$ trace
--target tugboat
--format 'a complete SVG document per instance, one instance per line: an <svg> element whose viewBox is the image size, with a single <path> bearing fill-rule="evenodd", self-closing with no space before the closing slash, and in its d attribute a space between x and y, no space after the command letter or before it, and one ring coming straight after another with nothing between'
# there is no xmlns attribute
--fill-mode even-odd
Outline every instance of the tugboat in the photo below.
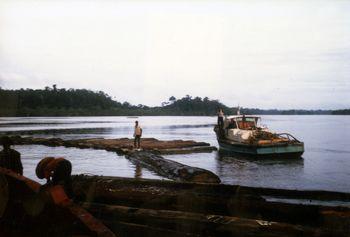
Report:
<svg viewBox="0 0 350 237"><path fill-rule="evenodd" d="M239 115L226 117L222 126L216 125L214 128L221 151L257 157L280 158L300 158L304 151L304 143L300 141L290 134L288 133L273 133L266 127L259 126L258 122L262 119L258 116L246 115Z"/></svg>

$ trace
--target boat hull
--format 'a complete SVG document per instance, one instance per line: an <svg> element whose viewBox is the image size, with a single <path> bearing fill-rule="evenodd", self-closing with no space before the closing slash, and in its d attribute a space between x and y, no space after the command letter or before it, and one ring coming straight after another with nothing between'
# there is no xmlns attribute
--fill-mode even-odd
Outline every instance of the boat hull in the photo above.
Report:
<svg viewBox="0 0 350 237"><path fill-rule="evenodd" d="M264 146L246 144L227 141L228 140L218 139L218 142L220 147L220 151L228 153L237 153L242 155L258 157L265 158L300 158L304 151L304 144L301 142L285 143L281 144L267 145L262 145Z"/></svg>

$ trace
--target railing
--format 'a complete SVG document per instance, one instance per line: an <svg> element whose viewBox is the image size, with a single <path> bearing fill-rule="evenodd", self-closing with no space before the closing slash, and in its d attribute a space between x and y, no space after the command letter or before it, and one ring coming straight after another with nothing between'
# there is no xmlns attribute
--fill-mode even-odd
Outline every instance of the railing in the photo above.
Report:
<svg viewBox="0 0 350 237"><path fill-rule="evenodd" d="M277 136L281 138L285 138L289 140L289 141L293 141L300 142L299 140L292 135L288 133L280 133L275 135L277 135Z"/></svg>

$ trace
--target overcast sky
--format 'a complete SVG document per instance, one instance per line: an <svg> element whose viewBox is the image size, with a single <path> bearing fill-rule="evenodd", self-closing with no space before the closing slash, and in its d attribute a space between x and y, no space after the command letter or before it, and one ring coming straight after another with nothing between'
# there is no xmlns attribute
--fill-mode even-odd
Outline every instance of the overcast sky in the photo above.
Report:
<svg viewBox="0 0 350 237"><path fill-rule="evenodd" d="M301 1L296 0L284 1L194 1L64 1L0 0L0 87L5 88L42 88L56 84L60 88L84 88L104 91L119 101L127 101L133 104L159 105L173 95L179 99L187 94L217 99L230 106L240 105L245 107L325 109L350 108L350 1Z"/></svg>

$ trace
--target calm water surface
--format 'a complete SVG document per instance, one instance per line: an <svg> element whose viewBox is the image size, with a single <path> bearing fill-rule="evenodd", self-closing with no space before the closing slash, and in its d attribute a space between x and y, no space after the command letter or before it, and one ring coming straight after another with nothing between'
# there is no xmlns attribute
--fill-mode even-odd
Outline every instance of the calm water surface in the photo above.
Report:
<svg viewBox="0 0 350 237"><path fill-rule="evenodd" d="M295 189L317 189L350 192L350 119L346 116L262 116L262 122L275 132L288 132L305 142L305 152L301 160L262 160L222 156L218 152L183 155L170 155L165 157L182 163L207 169L213 171L222 179L223 183L265 187L271 187ZM0 118L0 133L4 133L28 135L39 137L59 137L65 139L90 138L95 137L111 138L132 137L135 118L121 117L44 117L39 118ZM15 146L15 148L22 153L22 160L25 174L30 177L36 179L34 172L37 161L46 156L58 156L65 157L73 162L73 174L83 173L129 177L139 177L160 179L163 178L145 169L136 171L135 166L123 157L111 152L98 150L55 147L55 148L36 145ZM190 139L207 142L218 147L212 125L216 122L216 117L139 117L140 124L143 128L144 137L153 137L164 140L181 139Z"/></svg>

